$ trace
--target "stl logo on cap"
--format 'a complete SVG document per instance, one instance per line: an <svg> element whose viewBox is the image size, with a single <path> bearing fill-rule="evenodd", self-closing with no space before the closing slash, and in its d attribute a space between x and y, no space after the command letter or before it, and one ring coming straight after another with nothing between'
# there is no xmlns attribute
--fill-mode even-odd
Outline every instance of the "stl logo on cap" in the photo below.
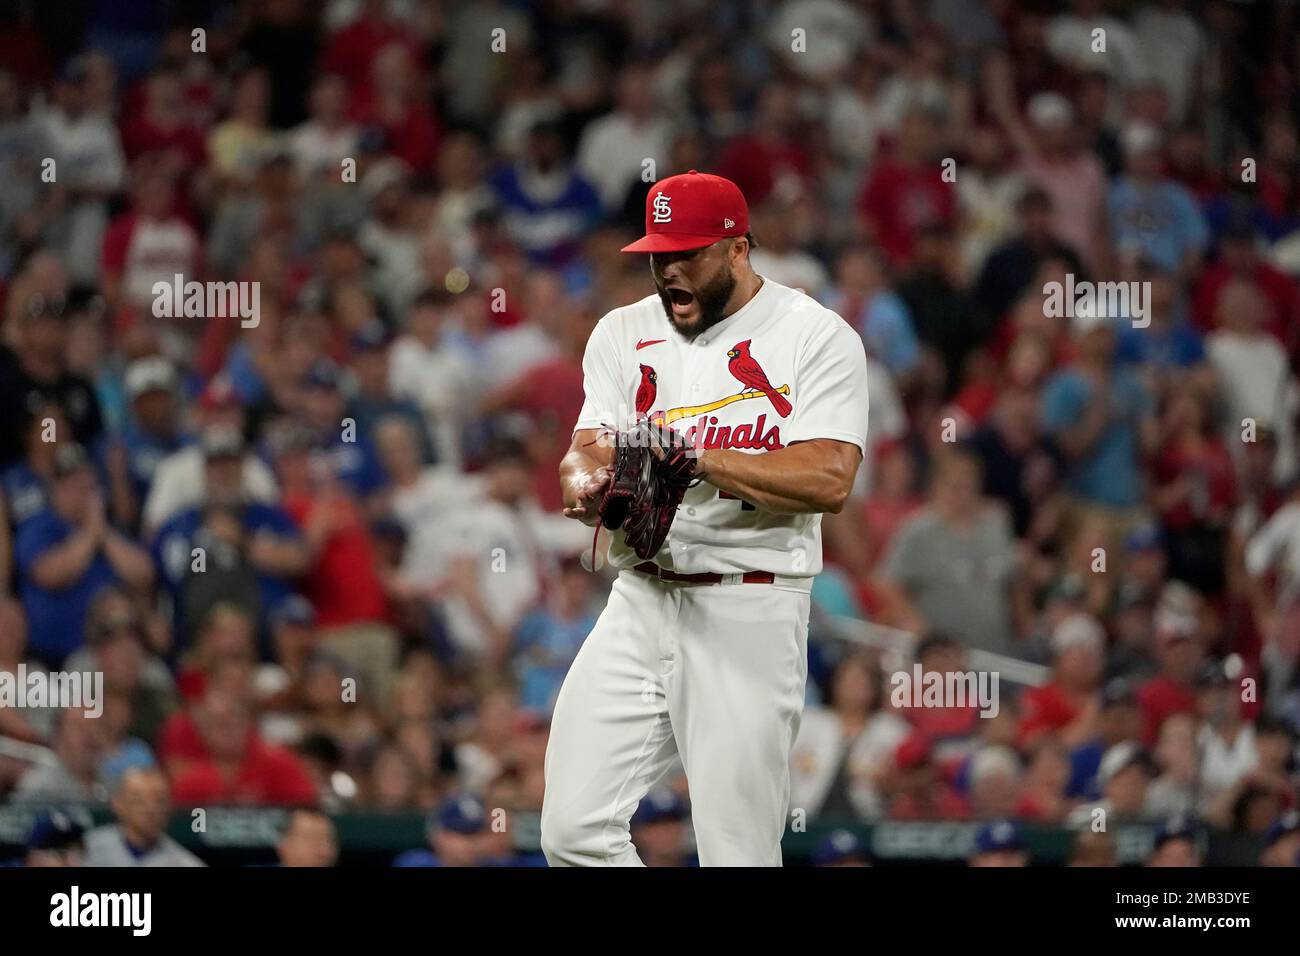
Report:
<svg viewBox="0 0 1300 956"><path fill-rule="evenodd" d="M735 183L723 177L693 170L665 178L647 195L645 215L646 235L624 247L623 252L665 253L688 251L708 246L722 239L744 236L749 228L749 213L743 194Z"/></svg>
<svg viewBox="0 0 1300 956"><path fill-rule="evenodd" d="M669 197L660 192L655 195L652 205L653 209L653 222L658 223L671 223L671 218L670 197Z"/></svg>

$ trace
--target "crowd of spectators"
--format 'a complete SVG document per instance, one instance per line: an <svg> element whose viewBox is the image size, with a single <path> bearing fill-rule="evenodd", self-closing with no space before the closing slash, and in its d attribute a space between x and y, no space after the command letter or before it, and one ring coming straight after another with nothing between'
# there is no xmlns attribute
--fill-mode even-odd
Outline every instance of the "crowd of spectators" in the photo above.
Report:
<svg viewBox="0 0 1300 956"><path fill-rule="evenodd" d="M484 816L538 811L549 712L567 667L599 612L610 577L583 569L591 530L562 517L556 471L582 402L581 354L598 317L653 292L645 262L618 249L639 232L650 182L694 167L734 179L751 205L757 273L815 296L859 330L869 354L871 446L849 505L822 523L828 564L813 593L809 707L793 757L794 805L814 817L1081 824L1080 862L1108 858L1089 833L1095 816L1163 824L1159 847L1200 845L1170 819L1257 837L1266 862L1297 864L1297 736L1300 732L1300 138L1300 13L1290 2L1043 0L668 0L644 3L372 0L89 3L79 23L58 3L9 3L0 15L0 572L0 665L103 672L105 715L0 709L0 737L49 747L55 760L37 765L0 755L0 800L112 804L119 823L87 849L111 859L157 841L166 806L233 804L428 811L431 848L404 855L402 865L494 861L510 846ZM1044 667L1046 682L1004 680L996 718L969 707L910 708L891 701L888 656L840 640L845 617L916 635L911 654L927 672L956 673L1010 658ZM656 859L681 862L682 781L647 801L638 826ZM1135 282L1127 314L1046 306L1048 288ZM325 863L338 857L328 818L304 811L287 828L280 855ZM255 310L179 308L189 282L232 284ZM1019 831L1004 822L981 830L980 852L1019 860ZM826 844L827 862L861 856L848 832Z"/></svg>

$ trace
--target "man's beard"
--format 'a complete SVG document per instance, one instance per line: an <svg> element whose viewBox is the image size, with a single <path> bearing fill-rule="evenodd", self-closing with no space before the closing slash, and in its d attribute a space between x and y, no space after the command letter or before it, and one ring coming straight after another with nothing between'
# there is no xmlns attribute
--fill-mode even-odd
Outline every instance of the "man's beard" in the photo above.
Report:
<svg viewBox="0 0 1300 956"><path fill-rule="evenodd" d="M695 338L727 317L724 311L734 292L737 282L731 267L724 264L709 282L694 292L699 315L688 328L680 325L672 309L672 301L668 292L660 285L657 290L667 317L674 330L689 341Z"/></svg>

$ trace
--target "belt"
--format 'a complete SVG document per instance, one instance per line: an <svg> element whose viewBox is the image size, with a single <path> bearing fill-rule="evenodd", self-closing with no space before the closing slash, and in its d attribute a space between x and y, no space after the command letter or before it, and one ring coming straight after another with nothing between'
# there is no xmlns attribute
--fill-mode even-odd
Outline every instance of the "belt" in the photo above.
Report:
<svg viewBox="0 0 1300 956"><path fill-rule="evenodd" d="M728 579L740 579L734 583L753 584L772 584L776 578L775 573L763 571L749 571L742 574L727 575L711 572L691 573L687 574L675 572L664 569L652 562L647 561L634 566L632 570L655 577L665 582L699 584L721 584Z"/></svg>

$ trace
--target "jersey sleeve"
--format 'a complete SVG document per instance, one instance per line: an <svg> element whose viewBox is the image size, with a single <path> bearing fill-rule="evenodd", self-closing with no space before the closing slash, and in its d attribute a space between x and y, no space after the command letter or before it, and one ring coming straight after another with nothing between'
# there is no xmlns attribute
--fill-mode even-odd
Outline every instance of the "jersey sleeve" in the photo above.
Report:
<svg viewBox="0 0 1300 956"><path fill-rule="evenodd" d="M837 317L824 331L820 330L804 344L797 359L796 372L797 389L791 423L785 430L785 444L822 438L838 440L856 445L865 455L869 412L868 381L865 349L858 333Z"/></svg>
<svg viewBox="0 0 1300 956"><path fill-rule="evenodd" d="M623 386L614 325L611 316L607 314L595 327L588 341L582 363L584 379L584 402L573 431L597 428L606 425L618 426L620 413L626 415L631 409L627 407L627 399Z"/></svg>

